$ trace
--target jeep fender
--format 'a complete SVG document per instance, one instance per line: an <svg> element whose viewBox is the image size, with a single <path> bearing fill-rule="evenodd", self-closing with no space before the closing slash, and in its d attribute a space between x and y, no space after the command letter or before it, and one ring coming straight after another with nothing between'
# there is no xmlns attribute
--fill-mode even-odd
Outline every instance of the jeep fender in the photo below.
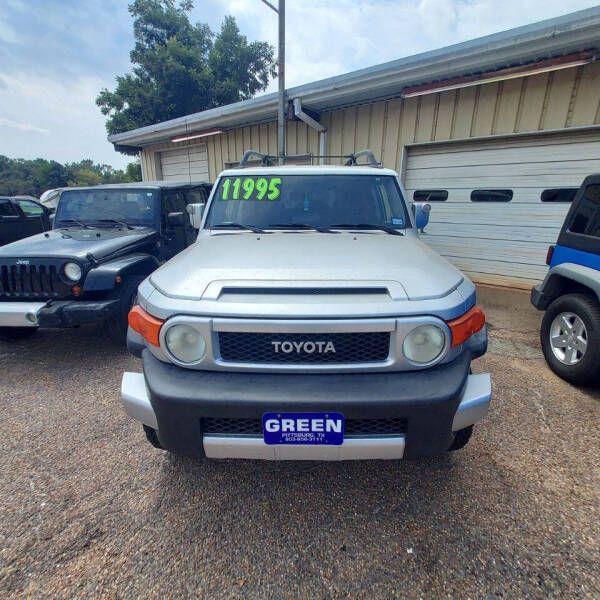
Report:
<svg viewBox="0 0 600 600"><path fill-rule="evenodd" d="M572 263L562 263L551 268L541 284L533 288L531 300L535 307L541 310L545 310L553 300L562 295L569 292L569 282L575 282L595 293L600 302L600 271L584 266Z"/></svg>
<svg viewBox="0 0 600 600"><path fill-rule="evenodd" d="M83 288L84 292L107 290L113 289L116 285L116 279L119 275L125 282L130 276L145 277L154 271L159 265L158 259L152 255L144 254L135 254L129 256L115 259L91 268L86 277Z"/></svg>

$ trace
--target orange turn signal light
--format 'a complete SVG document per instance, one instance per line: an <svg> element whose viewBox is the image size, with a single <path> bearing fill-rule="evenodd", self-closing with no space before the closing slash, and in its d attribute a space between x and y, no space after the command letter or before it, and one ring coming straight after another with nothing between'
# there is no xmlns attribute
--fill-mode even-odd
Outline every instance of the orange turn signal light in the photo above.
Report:
<svg viewBox="0 0 600 600"><path fill-rule="evenodd" d="M155 346L159 346L159 333L164 321L149 314L138 305L135 305L128 314L128 323L131 328L142 336L146 341Z"/></svg>
<svg viewBox="0 0 600 600"><path fill-rule="evenodd" d="M465 342L474 334L482 329L486 322L484 312L477 306L473 306L469 311L457 318L447 322L452 334L452 340L451 347L457 346Z"/></svg>

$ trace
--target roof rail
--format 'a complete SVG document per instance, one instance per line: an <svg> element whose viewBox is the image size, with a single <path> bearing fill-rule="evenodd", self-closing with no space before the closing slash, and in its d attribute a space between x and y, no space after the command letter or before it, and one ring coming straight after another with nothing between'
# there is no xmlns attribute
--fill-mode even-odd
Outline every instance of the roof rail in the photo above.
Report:
<svg viewBox="0 0 600 600"><path fill-rule="evenodd" d="M303 154L286 155L283 157L284 161L291 159L303 159L308 160L312 163L313 159L326 158L332 158L345 159L344 166L360 166L356 160L363 157L368 157L368 165L373 167L382 168L382 164L376 160L373 151L367 149L348 155L317 155L309 153ZM248 161L253 158L258 158L261 162L261 166L273 166L280 156L276 155L271 155L252 150L247 150L236 168L244 168L249 167Z"/></svg>
<svg viewBox="0 0 600 600"><path fill-rule="evenodd" d="M238 168L242 168L246 167L249 159L253 157L258 157L261 161L261 166L273 166L273 159L277 157L252 150L247 150L244 154L243 158L239 163Z"/></svg>
<svg viewBox="0 0 600 600"><path fill-rule="evenodd" d="M375 156L372 150L366 149L354 153L350 155L345 163L346 166L358 166L357 159L364 156L368 158L368 162L370 166L382 168L382 164L376 160Z"/></svg>

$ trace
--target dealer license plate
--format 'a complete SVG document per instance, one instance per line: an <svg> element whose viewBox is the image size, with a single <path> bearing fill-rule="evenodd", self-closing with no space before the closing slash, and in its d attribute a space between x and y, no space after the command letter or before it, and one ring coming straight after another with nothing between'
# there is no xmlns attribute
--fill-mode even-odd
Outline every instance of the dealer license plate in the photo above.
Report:
<svg viewBox="0 0 600 600"><path fill-rule="evenodd" d="M339 413L277 413L273 412L263 414L263 433L265 443L269 445L292 444L335 445L342 445L344 436L344 416Z"/></svg>

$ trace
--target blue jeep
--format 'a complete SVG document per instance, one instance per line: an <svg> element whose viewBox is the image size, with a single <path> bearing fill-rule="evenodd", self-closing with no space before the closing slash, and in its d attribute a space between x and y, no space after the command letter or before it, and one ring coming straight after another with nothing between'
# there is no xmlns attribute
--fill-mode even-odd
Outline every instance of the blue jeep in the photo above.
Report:
<svg viewBox="0 0 600 600"><path fill-rule="evenodd" d="M586 178L577 193L561 229L557 244L549 248L546 262L551 267L543 282L532 289L531 302L537 309L546 311L541 325L541 342L544 355L551 369L563 379L581 385L588 385L600 382L600 173Z"/></svg>

